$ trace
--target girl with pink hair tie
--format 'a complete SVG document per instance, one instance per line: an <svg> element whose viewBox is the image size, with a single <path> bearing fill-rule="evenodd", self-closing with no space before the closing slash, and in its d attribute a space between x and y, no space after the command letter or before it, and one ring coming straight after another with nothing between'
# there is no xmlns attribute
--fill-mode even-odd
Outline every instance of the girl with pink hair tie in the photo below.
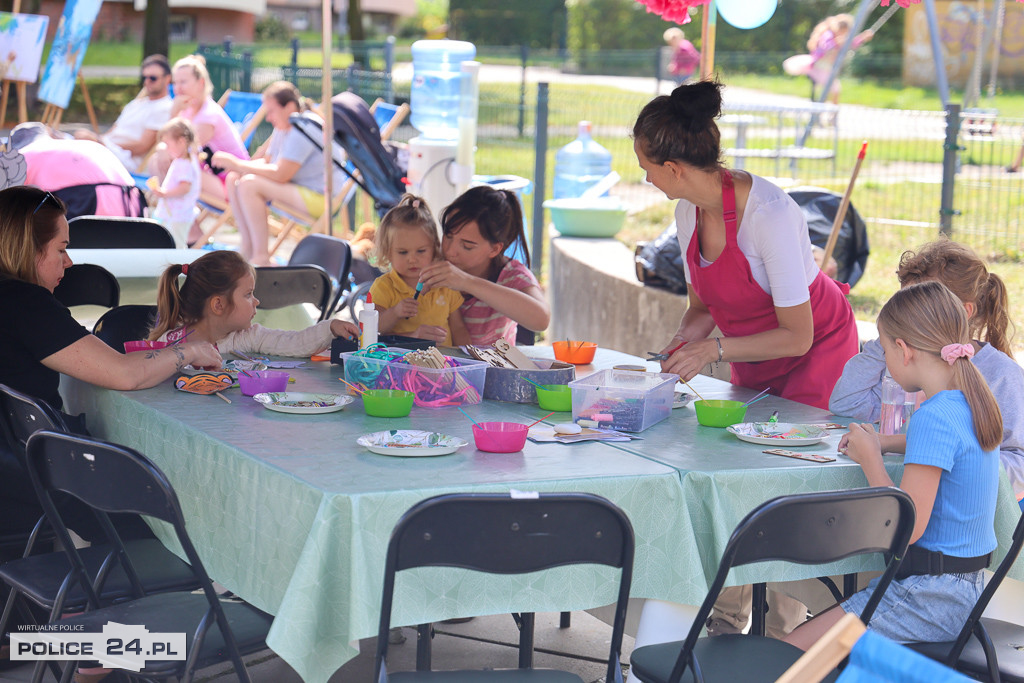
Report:
<svg viewBox="0 0 1024 683"><path fill-rule="evenodd" d="M892 377L908 392L923 391L926 398L910 420L907 435L878 435L871 424L850 423L850 430L841 440L838 449L860 465L870 486L895 486L883 462L882 452L906 454L900 487L912 497L918 513L910 543L896 576L871 619L869 628L899 643L954 641L984 587L983 573L997 544L993 527L999 476L999 446L1003 436L1002 418L995 398L971 358L974 354L967 314L963 304L946 286L936 281L927 281L901 288L881 310L877 322L887 367ZM861 615L877 578L867 588L794 630L785 640L806 650L847 612Z"/></svg>

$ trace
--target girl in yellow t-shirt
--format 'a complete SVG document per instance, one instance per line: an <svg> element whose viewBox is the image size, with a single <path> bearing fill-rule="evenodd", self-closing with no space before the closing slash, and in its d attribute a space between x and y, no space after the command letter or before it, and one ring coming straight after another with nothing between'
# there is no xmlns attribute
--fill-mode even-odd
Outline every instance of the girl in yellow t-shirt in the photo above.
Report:
<svg viewBox="0 0 1024 683"><path fill-rule="evenodd" d="M422 294L419 279L421 271L440 257L440 242L435 221L424 200L411 194L405 194L397 205L384 216L376 236L376 254L378 266L385 268L390 264L391 270L375 280L370 290L370 298L379 311L379 330L383 333L398 334L430 340L445 345L462 345L470 343L470 336L459 311L463 296L450 288L435 288Z"/></svg>

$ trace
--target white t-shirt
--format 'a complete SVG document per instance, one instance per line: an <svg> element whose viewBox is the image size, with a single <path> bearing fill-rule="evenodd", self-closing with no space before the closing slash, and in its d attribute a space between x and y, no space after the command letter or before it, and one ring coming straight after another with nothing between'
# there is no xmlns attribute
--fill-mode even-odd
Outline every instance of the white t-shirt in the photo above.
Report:
<svg viewBox="0 0 1024 683"><path fill-rule="evenodd" d="M199 197L201 189L201 173L197 159L190 157L176 159L172 161L161 187L165 190L170 191L177 187L180 182L190 182L189 191L184 196L160 198L154 211L153 216L159 220L190 224L194 220L197 208L196 203Z"/></svg>
<svg viewBox="0 0 1024 683"><path fill-rule="evenodd" d="M138 141L147 130L157 131L169 120L173 101L168 95L153 101L147 97L137 98L128 103L110 130L102 139L105 145L114 152L130 171L135 171L142 157L133 155L122 146Z"/></svg>
<svg viewBox="0 0 1024 683"><path fill-rule="evenodd" d="M772 296L775 307L790 307L809 301L809 287L820 271L813 257L807 224L801 209L791 197L771 182L751 174L752 184L737 233L737 245L748 261L753 278L762 289ZM675 213L677 236L682 250L686 280L691 282L686 253L695 228L696 206L686 200L679 200ZM700 255L702 266L709 263Z"/></svg>

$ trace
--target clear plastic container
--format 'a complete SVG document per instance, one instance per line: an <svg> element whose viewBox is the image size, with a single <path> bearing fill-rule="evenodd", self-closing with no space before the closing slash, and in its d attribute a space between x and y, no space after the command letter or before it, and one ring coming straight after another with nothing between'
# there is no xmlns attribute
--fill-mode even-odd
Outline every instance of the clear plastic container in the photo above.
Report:
<svg viewBox="0 0 1024 683"><path fill-rule="evenodd" d="M457 367L438 369L427 368L395 361L406 353L408 349L388 348L392 361L361 356L354 352L341 353L346 381L373 389L398 389L415 393L414 403L418 406L435 408L480 403L484 392L488 364L478 360L456 358Z"/></svg>
<svg viewBox="0 0 1024 683"><path fill-rule="evenodd" d="M632 432L642 431L668 417L672 410L675 384L679 381L678 375L665 373L643 373L626 370L603 370L569 383L572 393L572 416L574 422L587 421L596 422L599 427Z"/></svg>
<svg viewBox="0 0 1024 683"><path fill-rule="evenodd" d="M907 392L887 372L883 378L881 393L881 410L879 428L879 433L885 435L905 434L907 430L908 423L916 407L916 393Z"/></svg>
<svg viewBox="0 0 1024 683"><path fill-rule="evenodd" d="M414 69L410 95L411 123L422 135L423 139L445 141L457 140L459 136L458 120L462 79L460 68L462 62L475 59L476 47L470 42L447 40L421 40L415 42L411 48Z"/></svg>
<svg viewBox="0 0 1024 683"><path fill-rule="evenodd" d="M553 193L555 199L580 197L585 191L611 172L612 156L610 152L591 138L591 123L587 121L580 121L577 139L561 148L556 154Z"/></svg>

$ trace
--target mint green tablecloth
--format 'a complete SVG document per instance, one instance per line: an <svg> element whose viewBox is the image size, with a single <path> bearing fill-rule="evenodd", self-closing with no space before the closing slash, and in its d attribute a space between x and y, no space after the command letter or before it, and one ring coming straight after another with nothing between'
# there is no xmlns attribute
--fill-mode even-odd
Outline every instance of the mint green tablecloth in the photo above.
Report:
<svg viewBox="0 0 1024 683"><path fill-rule="evenodd" d="M339 413L306 416L272 413L232 390L232 403L175 391L170 382L141 392L114 392L66 379L63 388L69 411L86 411L91 432L100 437L129 445L150 456L166 472L178 492L194 542L212 577L245 599L277 616L268 643L308 681L322 682L357 652L357 639L376 634L384 558L391 529L404 511L423 498L450 491L584 491L603 495L622 507L633 522L637 543L632 596L698 605L706 592L731 531L746 513L763 501L782 494L866 486L860 467L841 455L835 463L817 464L761 453L765 446L741 442L724 430L697 426L692 407L679 409L630 443L533 444L516 454L489 454L474 450L469 422L455 410L414 408L411 417L391 420L366 417L358 400ZM614 601L615 573L579 569L552 571L526 577L483 578L456 570L412 574L409 580L427 591L404 592L400 581L392 624L415 624L468 614L490 614L521 610L548 611L594 607ZM422 428L463 436L471 444L452 455L433 458L393 458L369 453L354 443L359 435L388 428ZM776 408L784 421L838 421L825 412L773 397L751 406L747 420L764 419ZM823 570L791 566L758 565L733 572L729 584L802 579L821 575ZM340 366L316 364L294 371L293 391L339 391ZM544 415L536 406L486 402L466 409L475 420L532 421ZM1004 480L996 522L1002 555L1019 512ZM748 398L754 393L700 376L692 384L706 398ZM594 365L577 368L578 375L636 358L602 350ZM826 571L844 573L873 567L869 561L844 561ZM805 450L833 454L842 431L836 431L825 444ZM902 472L902 458L894 457L887 463L894 479ZM536 347L530 354L550 357L550 348ZM548 422L565 421L569 414L556 414Z"/></svg>

